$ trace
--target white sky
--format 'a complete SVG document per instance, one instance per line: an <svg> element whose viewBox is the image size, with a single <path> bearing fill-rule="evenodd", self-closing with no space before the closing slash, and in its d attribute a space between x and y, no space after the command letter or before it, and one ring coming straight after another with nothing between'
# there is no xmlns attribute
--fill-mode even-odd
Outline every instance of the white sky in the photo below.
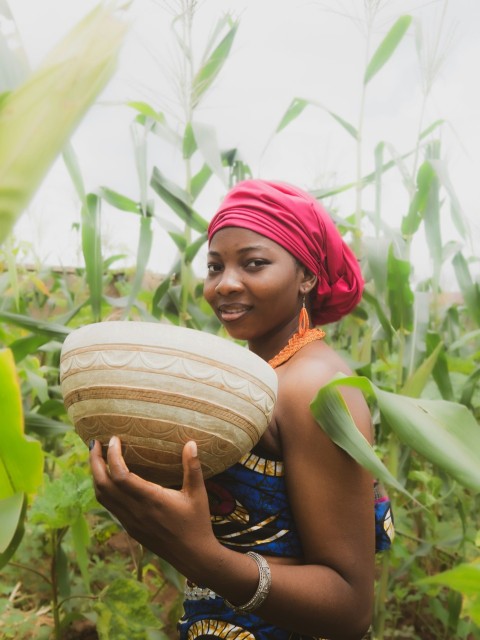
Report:
<svg viewBox="0 0 480 640"><path fill-rule="evenodd" d="M292 125L275 137L263 152L278 122L295 96L315 100L357 126L365 53L364 36L353 18L362 16L364 0L204 0L200 3L194 30L200 52L217 19L228 10L241 19L231 55L217 83L195 116L198 121L214 125L221 149L237 146L256 177L286 180L307 189L355 180L355 148L353 139L325 112L309 107ZM122 105L126 100L142 100L169 114L175 104L175 93L167 77L175 56L175 44L170 28L171 14L162 9L163 0L132 0L133 21L116 76L72 138L89 191L104 185L137 200L138 194L129 127L134 113ZM479 0L450 0L446 8L445 29L441 46L450 41L445 61L426 107L423 129L440 117L450 122L442 136L443 151L455 189L471 226L474 245L480 238L478 189L480 133L480 4ZM418 129L422 100L418 59L412 29L390 62L370 83L367 95L363 161L365 174L373 170L373 151L379 141L391 142L400 154L412 148ZM79 220L79 206L61 161L49 175L30 208L16 227L16 238L33 243L35 253L42 262L70 265L80 260L78 239L70 226ZM90 0L9 0L32 67L39 62L55 42L96 3ZM410 12L421 23L425 39L433 44L445 1L392 0L382 3L372 45L374 51L396 17ZM136 217L105 209L105 256L124 251L134 257L138 229ZM392 173L384 184L384 209L388 224L398 228L408 203L399 176ZM183 183L182 167L171 148L156 137L152 141L150 164L157 164L163 172ZM172 242L157 225L154 251L148 267L164 273L175 255ZM209 219L224 189L218 179L209 200L199 201L200 214ZM349 194L332 202L342 217L352 213L353 198ZM421 245L416 252L418 273L429 272L428 252ZM446 208L444 242L456 237ZM371 196L365 195L365 207L371 206ZM158 213L168 215L159 201Z"/></svg>

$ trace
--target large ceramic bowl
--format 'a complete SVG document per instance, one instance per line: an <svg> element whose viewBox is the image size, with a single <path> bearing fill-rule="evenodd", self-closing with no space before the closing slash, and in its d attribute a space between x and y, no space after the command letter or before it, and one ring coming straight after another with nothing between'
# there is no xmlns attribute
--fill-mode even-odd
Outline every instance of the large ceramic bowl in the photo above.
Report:
<svg viewBox="0 0 480 640"><path fill-rule="evenodd" d="M117 321L92 324L73 331L64 342L61 355L60 380L65 405L77 432L86 443L97 438L105 447L113 434L118 435L123 443L125 459L130 469L145 478L169 486L182 484L181 452L184 444L191 439L197 442L204 476L209 477L233 465L257 443L270 421L276 399L277 385L276 373L266 362L246 349L228 340L199 331L158 323Z"/></svg>

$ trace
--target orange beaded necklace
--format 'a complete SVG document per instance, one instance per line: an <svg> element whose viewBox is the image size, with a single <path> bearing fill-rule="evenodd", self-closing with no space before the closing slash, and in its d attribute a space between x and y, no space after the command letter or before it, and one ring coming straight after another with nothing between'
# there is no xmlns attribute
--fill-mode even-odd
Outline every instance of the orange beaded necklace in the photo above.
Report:
<svg viewBox="0 0 480 640"><path fill-rule="evenodd" d="M285 347L267 363L273 368L275 368L287 361L298 351L304 346L309 343L316 340L322 339L326 336L323 330L316 328L311 329L306 329L302 335L297 331L290 339Z"/></svg>

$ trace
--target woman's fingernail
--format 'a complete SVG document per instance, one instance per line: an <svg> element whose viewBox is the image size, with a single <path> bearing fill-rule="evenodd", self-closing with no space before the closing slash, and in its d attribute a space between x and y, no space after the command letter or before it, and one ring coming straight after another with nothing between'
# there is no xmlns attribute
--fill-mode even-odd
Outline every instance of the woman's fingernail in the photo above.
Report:
<svg viewBox="0 0 480 640"><path fill-rule="evenodd" d="M94 448L95 444L96 441L93 439L89 441L88 446L90 452L93 448Z"/></svg>
<svg viewBox="0 0 480 640"><path fill-rule="evenodd" d="M115 436L111 436L110 440L109 441L109 445L108 445L109 447L113 446L113 445L115 441Z"/></svg>
<svg viewBox="0 0 480 640"><path fill-rule="evenodd" d="M198 453L197 445L195 441L190 441L189 445L191 450L191 453L192 457L197 457Z"/></svg>

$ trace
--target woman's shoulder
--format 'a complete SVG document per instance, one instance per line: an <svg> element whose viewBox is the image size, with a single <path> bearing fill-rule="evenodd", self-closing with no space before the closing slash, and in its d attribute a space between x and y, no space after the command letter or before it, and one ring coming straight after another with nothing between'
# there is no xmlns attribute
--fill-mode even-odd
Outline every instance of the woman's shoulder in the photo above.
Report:
<svg viewBox="0 0 480 640"><path fill-rule="evenodd" d="M339 373L349 376L354 375L347 363L330 345L322 341L307 345L279 369L279 376L278 403L280 423L288 423L302 421L313 421L310 405L320 389L329 382ZM343 386L340 390L348 408L361 432L370 440L371 434L371 417L367 404L360 390Z"/></svg>

